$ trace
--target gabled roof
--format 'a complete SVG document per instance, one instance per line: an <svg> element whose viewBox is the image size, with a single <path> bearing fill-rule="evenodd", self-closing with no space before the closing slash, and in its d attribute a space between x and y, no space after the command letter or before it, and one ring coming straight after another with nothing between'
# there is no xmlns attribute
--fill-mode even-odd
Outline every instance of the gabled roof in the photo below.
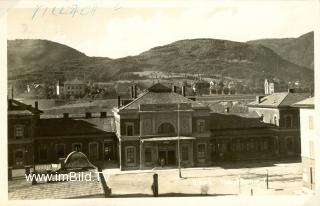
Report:
<svg viewBox="0 0 320 206"><path fill-rule="evenodd" d="M33 115L42 113L44 112L36 108L18 101L13 99L8 99L8 114L11 115Z"/></svg>
<svg viewBox="0 0 320 206"><path fill-rule="evenodd" d="M292 105L295 107L306 108L314 108L314 97L310 97L312 98L308 98L298 102Z"/></svg>
<svg viewBox="0 0 320 206"><path fill-rule="evenodd" d="M208 108L207 106L203 104L196 101L191 100L177 93L171 92L171 89L165 86L160 83L157 83L151 87L144 93L140 95L135 99L131 102L121 107L120 110L124 110L128 109L130 110L139 109L140 104L169 104L186 103L190 103L192 107L197 108Z"/></svg>
<svg viewBox="0 0 320 206"><path fill-rule="evenodd" d="M293 104L302 100L308 97L309 95L310 94L302 93L282 92L280 93L275 93L262 98L260 103L254 102L252 102L247 105L250 107L269 107L274 108L285 107L289 107L293 105Z"/></svg>

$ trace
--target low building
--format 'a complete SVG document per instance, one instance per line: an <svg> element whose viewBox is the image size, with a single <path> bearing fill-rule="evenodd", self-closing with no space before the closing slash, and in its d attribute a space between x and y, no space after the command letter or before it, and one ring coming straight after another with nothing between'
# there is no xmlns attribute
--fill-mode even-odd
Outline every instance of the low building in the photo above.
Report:
<svg viewBox="0 0 320 206"><path fill-rule="evenodd" d="M315 177L316 163L316 152L315 143L316 139L315 122L315 117L314 98L309 98L296 103L295 102L294 106L300 108L300 124L301 130L300 128L301 140L301 153L303 173L303 188L314 191L316 187Z"/></svg>

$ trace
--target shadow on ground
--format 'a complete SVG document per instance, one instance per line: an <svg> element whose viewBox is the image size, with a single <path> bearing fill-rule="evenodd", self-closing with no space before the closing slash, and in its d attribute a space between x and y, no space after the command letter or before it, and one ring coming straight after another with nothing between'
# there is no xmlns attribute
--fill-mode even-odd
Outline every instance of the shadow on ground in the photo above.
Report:
<svg viewBox="0 0 320 206"><path fill-rule="evenodd" d="M159 197L199 197L204 196L202 197L211 196L226 196L237 195L235 194L201 194L196 194L178 193L166 193L162 194L159 194L158 198ZM137 194L117 194L111 195L111 198L127 198L144 197L153 197L153 195L147 194L135 193Z"/></svg>

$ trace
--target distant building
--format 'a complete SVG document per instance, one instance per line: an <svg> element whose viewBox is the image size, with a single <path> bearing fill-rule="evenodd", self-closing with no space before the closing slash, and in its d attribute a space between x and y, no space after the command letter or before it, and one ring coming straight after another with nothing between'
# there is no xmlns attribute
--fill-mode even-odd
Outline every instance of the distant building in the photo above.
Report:
<svg viewBox="0 0 320 206"><path fill-rule="evenodd" d="M73 79L75 80L70 80L65 82L64 84L64 88L63 90L65 95L76 96L80 96L85 94L85 90L86 84L82 81L78 79Z"/></svg>
<svg viewBox="0 0 320 206"><path fill-rule="evenodd" d="M315 168L316 170L316 152L315 143L316 139L315 122L315 118L316 114L314 106L314 98L310 98L297 102L294 106L300 108L300 120L301 142L301 153L303 173L302 177L303 181L303 187L306 189L315 191L316 187Z"/></svg>
<svg viewBox="0 0 320 206"><path fill-rule="evenodd" d="M274 91L275 87L274 89L274 83L266 79L265 80L264 86L265 94L268 95L273 94L275 90Z"/></svg>
<svg viewBox="0 0 320 206"><path fill-rule="evenodd" d="M275 130L276 134L275 145L277 153L281 156L293 156L291 155L300 156L300 130L299 109L291 105L302 100L308 97L308 95L300 93L294 93L290 89L289 92L275 93L264 97L258 95L256 101L248 104L249 111L253 112L257 112L261 118L263 122L276 126Z"/></svg>
<svg viewBox="0 0 320 206"><path fill-rule="evenodd" d="M210 83L204 80L199 80L195 82L194 83L192 86L192 88L194 92L195 93L199 95L205 94L209 94L210 87Z"/></svg>

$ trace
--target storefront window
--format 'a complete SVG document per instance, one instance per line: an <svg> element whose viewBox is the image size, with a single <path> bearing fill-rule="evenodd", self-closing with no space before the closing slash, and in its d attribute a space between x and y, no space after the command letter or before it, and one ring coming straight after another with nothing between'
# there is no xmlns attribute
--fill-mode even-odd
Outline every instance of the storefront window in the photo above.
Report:
<svg viewBox="0 0 320 206"><path fill-rule="evenodd" d="M205 156L205 154L206 150L205 152L206 147L205 149L205 144L201 143L202 144L198 144L198 158L204 158Z"/></svg>
<svg viewBox="0 0 320 206"><path fill-rule="evenodd" d="M189 157L188 159L189 153L188 155L189 150L188 152L188 146L182 146L182 160L184 161L188 161Z"/></svg>

